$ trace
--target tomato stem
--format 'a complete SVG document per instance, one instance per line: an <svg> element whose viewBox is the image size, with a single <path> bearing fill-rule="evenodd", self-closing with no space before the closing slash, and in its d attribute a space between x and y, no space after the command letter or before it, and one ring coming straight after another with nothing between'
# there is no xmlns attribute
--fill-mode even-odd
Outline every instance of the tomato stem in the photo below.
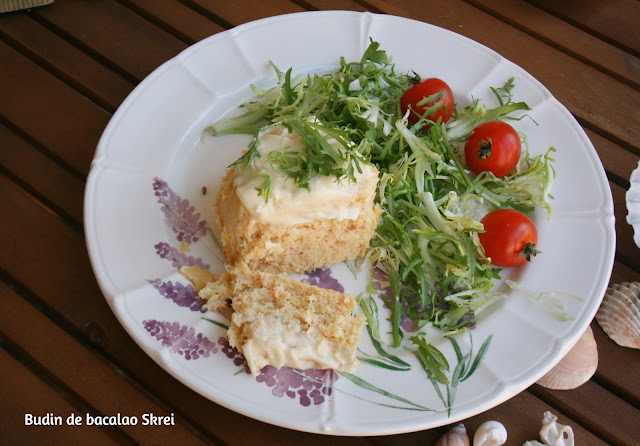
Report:
<svg viewBox="0 0 640 446"><path fill-rule="evenodd" d="M486 159L487 158L491 155L492 146L492 142L491 138L486 137L488 138L482 139L479 142L478 158L482 160Z"/></svg>
<svg viewBox="0 0 640 446"><path fill-rule="evenodd" d="M524 256L527 262L532 260L532 256L535 256L540 253L540 251L536 249L535 244L531 243L528 243L524 245L524 246L518 257L520 257Z"/></svg>
<svg viewBox="0 0 640 446"><path fill-rule="evenodd" d="M419 84L423 80L419 74L412 70L413 75L412 76L408 76L407 79L410 83L410 84L415 85Z"/></svg>

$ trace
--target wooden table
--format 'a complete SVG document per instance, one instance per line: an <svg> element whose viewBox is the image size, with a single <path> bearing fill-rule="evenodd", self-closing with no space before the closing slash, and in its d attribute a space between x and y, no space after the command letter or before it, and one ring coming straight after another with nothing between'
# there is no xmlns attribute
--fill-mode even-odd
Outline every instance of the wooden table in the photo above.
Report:
<svg viewBox="0 0 640 446"><path fill-rule="evenodd" d="M625 192L640 155L640 2L633 0L530 0L461 0L439 1L391 0L245 0L241 2L192 0L57 0L52 5L0 15L0 233L0 427L0 444L307 444L431 445L448 427L389 437L332 438L274 427L236 414L198 395L167 374L135 344L115 318L96 284L83 239L83 186L97 142L112 114L136 85L154 69L196 41L249 21L278 14L320 9L366 10L412 18L454 31L494 49L535 76L571 111L593 142L605 167L615 204L617 247L611 283L640 280L640 252L633 242L633 230L626 222ZM596 375L584 385L572 391L551 391L535 385L497 407L464 421L470 433L484 420L499 420L508 428L510 446L536 438L543 412L550 410L575 431L578 445L640 445L640 352L615 345L593 321L600 359ZM87 414L175 414L175 427L24 426L24 413Z"/></svg>

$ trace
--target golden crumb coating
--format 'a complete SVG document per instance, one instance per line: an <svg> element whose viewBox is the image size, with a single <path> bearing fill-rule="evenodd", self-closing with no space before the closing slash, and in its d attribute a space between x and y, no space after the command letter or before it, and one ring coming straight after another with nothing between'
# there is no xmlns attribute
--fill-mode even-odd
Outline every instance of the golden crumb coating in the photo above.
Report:
<svg viewBox="0 0 640 446"><path fill-rule="evenodd" d="M343 261L363 256L380 221L382 211L379 205L372 203L376 184L372 185L373 189L354 197L353 204L360 209L359 217L355 220L319 219L306 223L284 226L258 222L252 218L236 194L234 183L236 176L236 170L229 170L224 179L214 207L221 232L221 238L227 262L231 265L241 262L246 263L251 269L272 272L300 273L322 267L327 267Z"/></svg>
<svg viewBox="0 0 640 446"><path fill-rule="evenodd" d="M362 315L355 315L356 301L351 295L317 287L291 279L284 275L249 270L246 264L240 263L237 267L220 276L217 281L211 282L200 291L200 298L208 299L206 309L219 309L229 301L233 311L228 333L230 344L243 353L253 374L257 375L264 366L325 369L330 368L343 371L354 371L358 365L356 350L360 340L361 329L365 320Z"/></svg>

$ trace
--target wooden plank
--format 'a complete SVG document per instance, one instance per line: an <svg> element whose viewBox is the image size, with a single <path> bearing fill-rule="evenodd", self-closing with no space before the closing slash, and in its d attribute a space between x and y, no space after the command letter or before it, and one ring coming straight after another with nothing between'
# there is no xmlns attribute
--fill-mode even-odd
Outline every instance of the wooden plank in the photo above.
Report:
<svg viewBox="0 0 640 446"><path fill-rule="evenodd" d="M530 393L530 389L499 406L475 417L467 424L471 431L475 432L481 423L490 420L497 420L504 424L510 434L507 444L520 445L528 440L538 439L538 434L545 411L549 411L558 417L558 422L572 427L573 431L584 445L603 445L607 444L591 432L589 427L581 423L579 418L573 414L545 401L541 401ZM523 425L528 426L523 431L519 428Z"/></svg>
<svg viewBox="0 0 640 446"><path fill-rule="evenodd" d="M625 265L617 261L616 261L613 269L611 278L610 283L616 283L636 281L640 281L640 272L632 269Z"/></svg>
<svg viewBox="0 0 640 446"><path fill-rule="evenodd" d="M319 10L348 10L352 11L363 12L369 9L357 2L352 0L308 0L304 3L311 5Z"/></svg>
<svg viewBox="0 0 640 446"><path fill-rule="evenodd" d="M552 0L526 0L531 3L590 31L602 38L610 41L640 56L640 9L640 4L635 0L565 0L560 2Z"/></svg>
<svg viewBox="0 0 640 446"><path fill-rule="evenodd" d="M591 325L593 330L595 339L598 346L599 358L598 369L596 373L596 379L599 384L612 391L631 404L640 407L640 353L629 348L620 346L610 339L595 320Z"/></svg>
<svg viewBox="0 0 640 446"><path fill-rule="evenodd" d="M123 0L123 3L132 9L158 25L180 39L190 44L197 42L226 29L181 3L174 0Z"/></svg>
<svg viewBox="0 0 640 446"><path fill-rule="evenodd" d="M324 444L326 437L298 432L269 425L232 412L207 400L189 389L166 373L138 347L120 325L106 303L96 284L89 264L83 239L20 190L0 176L0 199L11 212L0 221L0 233L12 236L0 239L0 268L37 298L41 304L75 330L78 336L85 338L131 376L142 386L189 419L197 428L230 444L260 443L266 445L292 444L305 443L311 446ZM346 438L336 438L335 443L339 445L350 445L361 444L361 439ZM225 420L216 423L211 420ZM34 280L36 273L39 280Z"/></svg>
<svg viewBox="0 0 640 446"><path fill-rule="evenodd" d="M79 227L82 223L83 201L83 194L84 182L77 177L73 175L22 138L17 135L5 126L0 123L0 140L3 148L0 152L0 166L7 170L16 180L28 185L34 192L52 205L56 211L59 209L65 218L70 218L72 223Z"/></svg>
<svg viewBox="0 0 640 446"><path fill-rule="evenodd" d="M628 189L630 175L634 169L638 167L639 156L631 151L626 150L609 140L597 134L590 130L584 129L595 148L602 162L604 167L609 174L619 181L615 181Z"/></svg>
<svg viewBox="0 0 640 446"><path fill-rule="evenodd" d="M97 410L102 416L115 416L119 413L124 416L136 416L139 422L136 426L119 426L124 432L137 442L147 442L169 444L210 444L210 441L202 441L185 419L174 413L174 409L160 405L154 399L147 396L119 374L112 365L102 361L7 287L0 282L0 310L5 316L0 323L0 332L58 380L66 384L72 391ZM151 414L163 417L168 416L173 419L173 425L143 426L143 414ZM25 326L30 326L28 337L23 334Z"/></svg>
<svg viewBox="0 0 640 446"><path fill-rule="evenodd" d="M71 299L68 301L70 305L73 305L77 303ZM98 327L102 330L102 326L97 324L94 324L93 327ZM104 338L105 337L103 335L103 339L104 339L108 342L111 338L108 337ZM125 364L130 365L132 364L132 362L128 362ZM52 260L47 260L46 263L52 262ZM59 304L61 306L65 305L64 301L63 303ZM136 352L132 350L131 354L132 353L135 354ZM170 395L170 393L167 393L167 395ZM102 333L104 334L104 330ZM92 320L91 322L93 322ZM258 424L260 424L259 422ZM179 388L179 385L178 386ZM537 430L537 427L536 428Z"/></svg>
<svg viewBox="0 0 640 446"><path fill-rule="evenodd" d="M89 2L80 0L63 0L56 3L56 8L33 9L32 13L45 20L54 27L94 53L108 63L119 68L131 80L141 80L164 62L170 59L186 48L187 44L158 27L124 6L112 0L98 0Z"/></svg>
<svg viewBox="0 0 640 446"><path fill-rule="evenodd" d="M80 427L63 424L59 426L25 426L25 414L30 414L36 416L45 416L48 412L65 418L72 414L80 414L79 410L39 379L35 375L7 353L0 348L0 375L2 379L0 386L0 416L3 421L0 425L0 438L3 444L9 445L28 444L63 444L67 445L76 444L107 445L127 444L127 438L121 434L113 438L109 436L100 428L96 426L86 426ZM120 430L115 426L111 432Z"/></svg>
<svg viewBox="0 0 640 446"><path fill-rule="evenodd" d="M595 67L599 70L624 82L636 88L640 88L640 59L633 55L584 31L549 13L528 3L518 0L468 0L473 4L506 22L512 24L518 28L586 63Z"/></svg>
<svg viewBox="0 0 640 446"><path fill-rule="evenodd" d="M64 226L42 206L9 182L0 178L0 196L5 206L18 216L8 216L9 222L0 222L0 231L7 236L0 241L0 249L7 252L0 255L0 269L8 272L10 277L31 292L39 302L77 336L93 340L99 349L114 360L116 364L134 376L137 381L152 393L157 395L169 404L178 408L196 425L210 434L217 434L225 443L234 444L258 443L275 444L306 441L312 444L323 444L327 441L326 437L307 435L268 426L229 412L195 394L167 375L137 348L124 332L108 309L96 287L87 264L82 238ZM492 411L468 420L468 426L471 430L481 422L491 418L506 421L507 426L515 435L510 436L509 443L520 444L525 440L536 438L542 409L556 407L562 408L573 403L578 396L562 396L558 400L545 398L546 404L526 392ZM633 164L630 160L638 157L599 135L609 132L599 123L586 122L597 131L594 143L609 173L616 175L616 181L619 185ZM622 390L619 384L631 378L637 382L637 376L621 370L609 370L607 364L624 363L627 356L623 351L621 358L602 359L602 365L598 372L596 384L604 387L595 395L610 398L609 389L635 405L636 388L631 386L632 393L618 393ZM437 430L399 436L376 438L374 442L382 444L432 444L436 437ZM596 445L604 443L585 430L576 420L583 422L590 428L594 418L567 418L568 411L561 416L561 420L573 426L584 444ZM186 37L178 35L178 29L172 29L169 20L164 21L161 4L157 18L149 11L136 10L173 36ZM31 142L18 138L31 146L41 144L40 151L56 140L50 130L40 132ZM96 50L96 57L130 77L134 77L129 67L121 70L119 63L128 64L132 62L119 59L106 57ZM637 277L639 269L634 270L620 263L616 263L613 278ZM74 94L83 93L82 86L49 66L45 66L45 70L53 70L54 77L59 77L75 89ZM33 182L37 191L43 189L42 185L29 178L30 173L17 167L10 171L24 181ZM6 119L19 133L30 134L32 130L26 131L22 120ZM20 47L19 51L36 60L35 65L42 65L46 60L46 54L40 61L31 50ZM622 186L613 192L617 199L616 214L620 225L621 214L620 201ZM51 24L59 34L67 36L73 41L81 39L55 24ZM244 15L252 15L245 11L228 11L229 17L242 21ZM336 439L336 444L359 444L359 439ZM95 122L95 117L89 116L86 121L82 119L75 124L79 127ZM0 104L0 113L8 113L15 118L17 114ZM616 404L608 406L614 409L628 407L616 400ZM33 267L44 277L35 281ZM613 133L611 138L622 142L626 146L631 146ZM47 178L46 181L65 183L64 179ZM16 162L23 155L14 153L12 160ZM70 202L77 206L77 190L75 196ZM57 90L52 97L65 96ZM94 49L87 45L86 50L93 54ZM65 5L70 2L59 0L57 4ZM75 144L75 135L67 143ZM28 91L27 84L22 84L23 91ZM16 260L27 265L13 265ZM619 435L612 440L626 440ZM48 110L56 112L56 107L49 106ZM577 78L578 70L569 74ZM27 241L31 237L36 237L36 242ZM627 246L627 255L634 252ZM598 425L604 427L608 419ZM15 138L19 135L9 130ZM622 422L614 419L616 426ZM111 56L108 49L102 51ZM0 140L4 140L0 128ZM53 144L57 151L60 145ZM217 424L211 420L221 420ZM122 0L122 3L135 0ZM566 85L559 81L558 86ZM56 196L52 190L51 196Z"/></svg>
<svg viewBox="0 0 640 446"><path fill-rule="evenodd" d="M614 445L635 445L640 437L640 410L617 397L593 381L589 381L578 388L570 391L552 390L546 389L536 385L531 388L532 393L579 422L608 443ZM584 444L591 444L589 441Z"/></svg>
<svg viewBox="0 0 640 446"><path fill-rule="evenodd" d="M256 0L243 0L241 8L237 3L231 2L213 2L205 0L190 0L194 4L229 23L234 26L267 17L290 13L302 12L307 10L288 0L272 0L268 1Z"/></svg>
<svg viewBox="0 0 640 446"><path fill-rule="evenodd" d="M0 17L0 36L44 68L104 108L113 113L133 88L133 84L106 67L89 55L41 24L33 20L26 14L9 14Z"/></svg>
<svg viewBox="0 0 640 446"><path fill-rule="evenodd" d="M607 444L587 430L574 418L569 417L547 403L535 397L529 391L524 391L503 403L485 412L462 421L471 439L481 423L492 420L500 421L505 427L508 434L507 445L520 445L529 440L537 440L544 412L549 410L558 417L560 423L571 426L580 444L592 446L603 446ZM457 423L427 431L372 438L375 444L390 446L414 446L433 445L438 438Z"/></svg>
<svg viewBox="0 0 640 446"><path fill-rule="evenodd" d="M462 0L418 2L410 0L371 0L369 3L389 14L412 18L445 28L466 36L491 48L529 72L547 87L577 118L582 124L626 147L634 147L640 154L640 128L637 124L640 120L640 92L604 74L599 71L487 14Z"/></svg>
<svg viewBox="0 0 640 446"><path fill-rule="evenodd" d="M3 42L0 42L0 80L0 114L16 127L34 139L37 143L51 151L53 155L78 173L86 175L96 146L100 136L110 118L109 114L92 102Z"/></svg>
<svg viewBox="0 0 640 446"><path fill-rule="evenodd" d="M19 95L27 94L30 90L29 85L23 85L24 90L19 90ZM54 112L47 109L45 113L57 119L64 119L64 117L58 117ZM600 136L592 132L590 132L592 139L597 138L602 143L606 140ZM57 94L57 91L54 89L50 89L50 94ZM631 164L623 163L624 166L628 166ZM81 81L81 79L77 77L77 81ZM13 91L17 90L14 87L12 90ZM49 118L46 122L50 122ZM122 98L117 98L120 99ZM58 127L60 126L55 126ZM609 143L612 144L614 143Z"/></svg>

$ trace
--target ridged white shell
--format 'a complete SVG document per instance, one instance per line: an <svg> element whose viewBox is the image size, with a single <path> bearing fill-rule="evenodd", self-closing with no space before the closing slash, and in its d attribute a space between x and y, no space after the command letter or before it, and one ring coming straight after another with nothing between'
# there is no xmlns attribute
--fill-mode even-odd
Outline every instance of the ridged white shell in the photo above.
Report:
<svg viewBox="0 0 640 446"><path fill-rule="evenodd" d="M630 179L630 187L626 194L626 201L628 213L627 216L627 222L634 227L634 241L640 248L640 160L638 166L632 173Z"/></svg>
<svg viewBox="0 0 640 446"><path fill-rule="evenodd" d="M624 282L620 284L614 284L608 288L601 305L596 315L596 320L609 337L621 346L626 347L640 349L640 282Z"/></svg>
<svg viewBox="0 0 640 446"><path fill-rule="evenodd" d="M598 356L597 347L591 327L589 325L586 330L578 341L574 346L561 360L558 364L545 375L537 381L537 384L550 389L559 390L564 390L575 389L590 379L596 371L598 363Z"/></svg>

